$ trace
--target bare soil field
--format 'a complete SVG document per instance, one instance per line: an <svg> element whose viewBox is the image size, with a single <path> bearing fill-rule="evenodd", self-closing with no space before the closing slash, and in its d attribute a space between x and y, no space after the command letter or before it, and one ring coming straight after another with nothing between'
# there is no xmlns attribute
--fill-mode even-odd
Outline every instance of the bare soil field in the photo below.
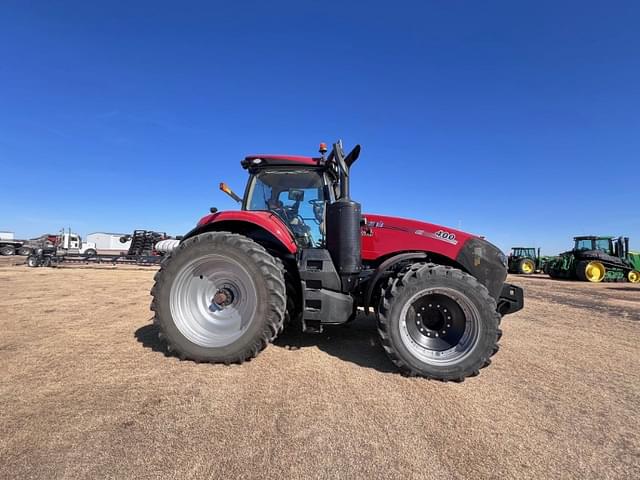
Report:
<svg viewBox="0 0 640 480"><path fill-rule="evenodd" d="M182 362L167 354L150 322L149 291L155 270L142 268L30 268L0 264L0 478L439 478L640 478L640 287L627 284L590 284L556 281L540 276L510 278L525 289L526 309L503 320L502 347L490 367L460 385L399 376L378 343L373 318L362 315L350 327L334 328L317 337L288 332L250 363L230 367Z"/></svg>

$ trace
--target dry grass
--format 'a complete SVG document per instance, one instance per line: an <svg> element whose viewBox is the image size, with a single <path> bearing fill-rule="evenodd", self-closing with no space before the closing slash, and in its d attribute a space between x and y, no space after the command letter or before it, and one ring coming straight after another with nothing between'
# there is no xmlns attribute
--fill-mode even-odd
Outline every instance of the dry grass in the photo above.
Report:
<svg viewBox="0 0 640 480"><path fill-rule="evenodd" d="M537 277L511 279L526 288L526 310L505 319L502 346L491 367L460 385L400 377L378 346L373 321L362 317L349 328L335 328L320 336L286 335L251 363L230 367L194 364L166 356L149 321L149 294L153 271L145 269L29 269L23 266L0 267L0 477L7 478L574 478L640 478L640 289L629 285L591 285L547 280Z"/></svg>

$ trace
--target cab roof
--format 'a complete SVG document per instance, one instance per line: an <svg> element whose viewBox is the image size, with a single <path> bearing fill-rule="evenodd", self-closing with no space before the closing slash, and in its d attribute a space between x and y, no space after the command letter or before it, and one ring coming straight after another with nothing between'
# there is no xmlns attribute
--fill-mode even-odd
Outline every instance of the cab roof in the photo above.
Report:
<svg viewBox="0 0 640 480"><path fill-rule="evenodd" d="M608 236L576 236L575 238L574 236L574 240L589 240L608 239L612 239L616 237Z"/></svg>
<svg viewBox="0 0 640 480"><path fill-rule="evenodd" d="M246 169L267 166L290 166L294 165L303 166L318 166L322 159L320 158L305 156L288 155L266 154L257 154L246 156L241 162L242 167Z"/></svg>

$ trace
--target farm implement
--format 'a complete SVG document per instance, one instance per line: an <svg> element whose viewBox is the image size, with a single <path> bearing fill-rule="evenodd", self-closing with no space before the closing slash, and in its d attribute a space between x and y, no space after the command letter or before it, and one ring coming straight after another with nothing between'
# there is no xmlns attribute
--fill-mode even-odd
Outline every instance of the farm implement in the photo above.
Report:
<svg viewBox="0 0 640 480"><path fill-rule="evenodd" d="M109 264L158 265L163 259L163 255L155 250L155 244L169 237L164 233L142 230L136 230L130 235L126 235L120 238L121 243L131 242L129 249L118 254L103 255L96 253L95 249L91 248L84 251L68 248L66 233L59 235L56 242L52 246L36 249L27 259L27 265L31 267L53 267L65 264Z"/></svg>

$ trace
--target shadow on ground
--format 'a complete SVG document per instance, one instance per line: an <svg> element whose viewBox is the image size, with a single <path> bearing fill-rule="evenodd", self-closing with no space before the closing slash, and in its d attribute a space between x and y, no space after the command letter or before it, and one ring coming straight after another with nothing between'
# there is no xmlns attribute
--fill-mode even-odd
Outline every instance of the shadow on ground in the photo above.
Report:
<svg viewBox="0 0 640 480"><path fill-rule="evenodd" d="M310 347L315 347L330 355L366 368L371 368L383 372L396 372L397 370L385 354L378 340L378 335L374 319L360 314L356 320L350 324L339 326L326 326L322 334L305 334L300 331L300 327L290 328L277 338L273 345L289 349L298 349Z"/></svg>
<svg viewBox="0 0 640 480"><path fill-rule="evenodd" d="M626 292L637 290L640 291L640 287L634 285L630 285L627 287L607 287L607 290L621 291Z"/></svg>
<svg viewBox="0 0 640 480"><path fill-rule="evenodd" d="M152 323L150 323L141 327L135 331L134 335L138 342L140 342L145 348L149 348L153 351L162 353L166 356L171 355L167 348L166 342L160 340L158 335L159 331L158 327ZM150 319L151 322L153 319Z"/></svg>
<svg viewBox="0 0 640 480"><path fill-rule="evenodd" d="M300 331L300 327L294 325L285 330L274 342L275 347L291 350L296 350L315 347L330 355L345 361L364 367L387 373L397 371L384 352L378 340L377 332L374 319L360 315L353 323L343 326L327 326L322 334L305 334ZM144 347L167 356L171 355L167 348L166 343L158 338L158 327L152 324L148 324L136 330L134 336Z"/></svg>

